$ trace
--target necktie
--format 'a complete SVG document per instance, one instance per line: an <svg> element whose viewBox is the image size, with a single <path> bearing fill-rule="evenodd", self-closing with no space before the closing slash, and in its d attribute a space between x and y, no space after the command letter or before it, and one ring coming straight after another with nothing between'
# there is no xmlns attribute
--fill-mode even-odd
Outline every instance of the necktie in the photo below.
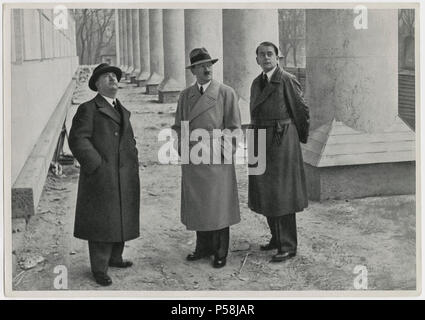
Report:
<svg viewBox="0 0 425 320"><path fill-rule="evenodd" d="M203 86L200 86L200 92L202 96L204 92Z"/></svg>
<svg viewBox="0 0 425 320"><path fill-rule="evenodd" d="M261 85L261 91L264 90L264 89L266 86L268 82L268 79L267 74L263 74Z"/></svg>
<svg viewBox="0 0 425 320"><path fill-rule="evenodd" d="M116 111L119 112L118 106L116 100L113 101L113 106Z"/></svg>

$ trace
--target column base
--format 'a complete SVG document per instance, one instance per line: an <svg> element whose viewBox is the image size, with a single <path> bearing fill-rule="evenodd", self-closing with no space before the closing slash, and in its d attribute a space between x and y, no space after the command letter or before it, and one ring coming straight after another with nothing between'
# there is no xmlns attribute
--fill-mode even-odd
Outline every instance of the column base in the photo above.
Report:
<svg viewBox="0 0 425 320"><path fill-rule="evenodd" d="M136 80L137 86L140 87L145 87L146 85L146 80Z"/></svg>
<svg viewBox="0 0 425 320"><path fill-rule="evenodd" d="M415 184L416 178L414 161L406 162L356 165L350 166L322 167L315 167L305 163L308 194L310 200L319 201L334 199L348 199L375 196L383 196L409 194L415 194Z"/></svg>
<svg viewBox="0 0 425 320"><path fill-rule="evenodd" d="M159 84L147 84L146 87L146 94L153 95L157 95L158 93L158 88Z"/></svg>
<svg viewBox="0 0 425 320"><path fill-rule="evenodd" d="M415 134L398 117L393 125L383 132L375 133L370 133L354 130L342 122L334 120L310 132L308 144L301 144L306 171L309 194L311 200L341 199L374 196L409 194L415 193Z"/></svg>
<svg viewBox="0 0 425 320"><path fill-rule="evenodd" d="M158 91L158 96L160 104L161 103L173 103L177 102L179 97L180 91Z"/></svg>

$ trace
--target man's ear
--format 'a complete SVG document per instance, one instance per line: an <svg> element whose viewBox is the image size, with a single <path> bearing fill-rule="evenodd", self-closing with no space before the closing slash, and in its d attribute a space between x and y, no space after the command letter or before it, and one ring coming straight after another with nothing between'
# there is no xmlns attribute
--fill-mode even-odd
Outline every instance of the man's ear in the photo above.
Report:
<svg viewBox="0 0 425 320"><path fill-rule="evenodd" d="M191 67L190 70L193 75L195 75L193 71L193 67Z"/></svg>
<svg viewBox="0 0 425 320"><path fill-rule="evenodd" d="M256 61L259 66L260 64L258 58L258 56L256 56Z"/></svg>

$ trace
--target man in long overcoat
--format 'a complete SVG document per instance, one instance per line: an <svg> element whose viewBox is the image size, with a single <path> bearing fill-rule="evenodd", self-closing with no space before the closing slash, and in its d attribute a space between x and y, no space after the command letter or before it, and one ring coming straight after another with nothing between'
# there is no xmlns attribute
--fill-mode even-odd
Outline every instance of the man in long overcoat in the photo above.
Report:
<svg viewBox="0 0 425 320"><path fill-rule="evenodd" d="M239 203L234 162L226 164L223 159L224 149L215 150L211 141L210 157L214 152L220 153L220 164L215 164L212 159L207 163L194 164L194 162L182 163L181 203L181 220L188 230L196 230L196 247L194 253L188 255L186 260L193 261L214 255L213 267L218 268L225 266L229 245L229 226L238 223L240 219ZM212 138L212 129L222 129L236 130L240 129L240 112L237 101L237 97L233 89L212 79L212 65L219 59L212 59L205 48L198 48L191 51L190 56L191 65L189 67L196 78L196 83L181 92L179 99L173 128L179 136L179 153L184 160L184 148L181 144L183 134L190 135L195 129L206 129ZM233 138L231 149L234 155L236 142ZM188 122L188 132L180 132L185 129L184 121ZM191 148L195 145L192 141Z"/></svg>
<svg viewBox="0 0 425 320"><path fill-rule="evenodd" d="M137 238L139 234L139 214L140 188L138 164L138 153L130 119L130 113L116 98L118 83L122 74L120 69L106 64L100 64L94 70L89 82L89 87L98 93L93 99L80 105L73 119L69 140L70 149L81 166L77 198L74 236L78 238L88 240L91 269L97 283L104 285L109 285L113 282L107 273L108 266L122 268L130 267L133 263L122 258L125 241Z"/></svg>
<svg viewBox="0 0 425 320"><path fill-rule="evenodd" d="M272 257L272 262L281 262L295 256L297 248L296 213L307 207L308 202L305 176L300 142L306 143L309 129L309 111L303 99L301 88L299 83L294 76L284 71L278 64L278 49L272 42L263 42L256 49L256 59L263 71L252 83L250 99L251 124L254 129L254 139L258 139L258 129L266 129L266 171L261 175L249 175L249 206L251 210L266 216L271 233L271 239L269 243L260 247L261 250L270 250L277 249L277 253Z"/></svg>

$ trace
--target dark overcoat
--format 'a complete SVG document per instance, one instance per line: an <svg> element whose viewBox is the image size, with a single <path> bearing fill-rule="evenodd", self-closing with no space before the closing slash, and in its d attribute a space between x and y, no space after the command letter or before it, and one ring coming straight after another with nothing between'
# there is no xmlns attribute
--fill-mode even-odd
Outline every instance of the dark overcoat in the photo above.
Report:
<svg viewBox="0 0 425 320"><path fill-rule="evenodd" d="M240 214L236 175L234 164L221 164L182 164L181 201L181 220L188 230L205 231L218 230L240 222ZM204 129L210 133L215 129L240 129L241 125L240 112L236 94L232 88L212 80L205 93L201 95L196 84L192 85L181 92L176 112L175 123L173 127L177 132L181 141L182 121L189 121L188 132L183 132L182 134L190 135L195 129Z"/></svg>
<svg viewBox="0 0 425 320"><path fill-rule="evenodd" d="M266 171L261 175L249 175L249 183L248 200L250 209L266 216L279 216L302 211L308 204L306 181L303 160L300 146L300 142L307 143L309 124L309 110L304 101L300 84L293 75L286 72L278 66L263 90L261 86L262 78L261 74L254 80L251 87L250 106L252 126L256 131L254 136L258 138L258 129L266 129Z"/></svg>
<svg viewBox="0 0 425 320"><path fill-rule="evenodd" d="M81 165L77 199L74 234L75 237L87 240L106 242L121 242L139 237L139 222L140 188L138 164L138 152L136 148L136 142L130 121L130 112L116 99L120 113L112 107L99 93L95 98L80 105L73 119L69 137L69 145L72 152Z"/></svg>

